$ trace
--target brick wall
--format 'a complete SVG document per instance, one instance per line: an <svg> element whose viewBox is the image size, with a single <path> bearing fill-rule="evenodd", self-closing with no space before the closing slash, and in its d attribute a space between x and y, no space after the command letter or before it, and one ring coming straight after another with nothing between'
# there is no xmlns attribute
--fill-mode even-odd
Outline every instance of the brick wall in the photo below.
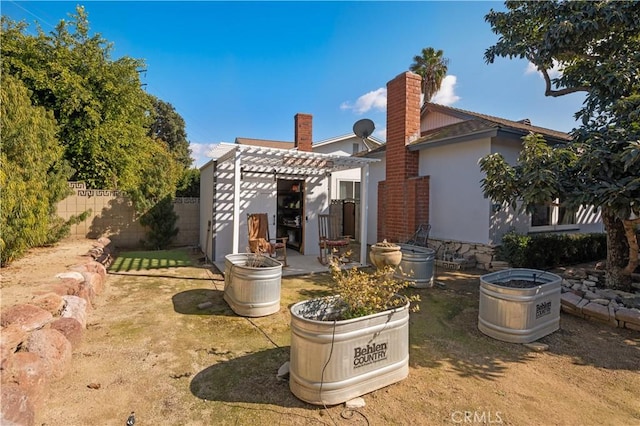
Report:
<svg viewBox="0 0 640 426"><path fill-rule="evenodd" d="M421 77L411 72L405 72L387 83L387 136L386 159L386 180L380 183L378 190L378 212L379 216L378 231L379 240L386 239L390 241L401 242L407 240L415 231L419 223L428 223L429 183L428 177L418 177L419 155L418 151L409 151L406 145L420 136L420 91Z"/></svg>
<svg viewBox="0 0 640 426"><path fill-rule="evenodd" d="M312 114L297 113L294 118L295 124L295 134L294 145L299 151L312 152Z"/></svg>

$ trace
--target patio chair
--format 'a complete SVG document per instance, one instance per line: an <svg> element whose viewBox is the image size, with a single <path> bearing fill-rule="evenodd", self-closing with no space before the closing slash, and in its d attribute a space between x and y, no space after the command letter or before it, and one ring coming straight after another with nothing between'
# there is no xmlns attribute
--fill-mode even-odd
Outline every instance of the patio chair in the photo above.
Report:
<svg viewBox="0 0 640 426"><path fill-rule="evenodd" d="M248 213L247 217L249 244L249 250L253 253L266 253L277 256L278 251L281 251L284 267L288 266L286 249L288 237L270 238L269 231L268 217L266 213Z"/></svg>
<svg viewBox="0 0 640 426"><path fill-rule="evenodd" d="M427 247L427 245L429 234L431 228L431 224L420 224L416 231L413 235L405 244Z"/></svg>
<svg viewBox="0 0 640 426"><path fill-rule="evenodd" d="M329 261L329 256L336 252L340 258L350 249L350 236L341 235L341 233L332 222L330 214L319 214L318 217L319 240L320 252L319 260L321 264L326 265Z"/></svg>

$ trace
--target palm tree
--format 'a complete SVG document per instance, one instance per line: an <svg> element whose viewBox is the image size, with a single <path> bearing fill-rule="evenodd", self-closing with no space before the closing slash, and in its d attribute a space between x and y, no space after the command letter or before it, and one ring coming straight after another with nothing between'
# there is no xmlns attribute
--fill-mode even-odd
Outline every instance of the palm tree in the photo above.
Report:
<svg viewBox="0 0 640 426"><path fill-rule="evenodd" d="M432 46L422 49L421 56L415 55L413 61L409 69L422 77L422 92L424 95L424 103L428 102L440 88L442 81L446 75L448 68L448 59L443 57L443 50L435 50Z"/></svg>

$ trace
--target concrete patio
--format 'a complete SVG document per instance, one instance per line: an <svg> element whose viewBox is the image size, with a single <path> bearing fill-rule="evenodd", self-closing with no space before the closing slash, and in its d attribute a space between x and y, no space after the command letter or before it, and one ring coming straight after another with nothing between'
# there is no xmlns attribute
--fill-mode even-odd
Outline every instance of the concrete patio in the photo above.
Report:
<svg viewBox="0 0 640 426"><path fill-rule="evenodd" d="M329 272L328 266L321 264L317 255L304 255L297 251L289 249L287 252L287 260L288 266L282 268L282 277L298 276ZM346 265L361 266L358 262L360 250L360 243L351 243L351 249L352 253L351 258L353 262ZM225 261L215 261L214 266L224 275L225 265Z"/></svg>

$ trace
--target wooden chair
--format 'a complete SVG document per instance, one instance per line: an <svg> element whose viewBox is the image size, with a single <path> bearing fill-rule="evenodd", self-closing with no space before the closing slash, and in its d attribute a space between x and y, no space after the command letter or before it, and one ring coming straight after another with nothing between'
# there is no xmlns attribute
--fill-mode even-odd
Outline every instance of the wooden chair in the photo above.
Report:
<svg viewBox="0 0 640 426"><path fill-rule="evenodd" d="M336 225L333 223L329 214L319 214L318 219L319 239L320 253L319 260L321 264L326 265L329 261L329 256L336 252L337 252L340 257L350 250L350 236L343 236L341 231L337 229Z"/></svg>
<svg viewBox="0 0 640 426"><path fill-rule="evenodd" d="M285 267L288 266L286 248L288 237L270 238L269 232L268 215L265 213L248 213L247 217L249 244L249 250L253 253L267 253L270 255L277 255L279 249L282 253L283 262Z"/></svg>

